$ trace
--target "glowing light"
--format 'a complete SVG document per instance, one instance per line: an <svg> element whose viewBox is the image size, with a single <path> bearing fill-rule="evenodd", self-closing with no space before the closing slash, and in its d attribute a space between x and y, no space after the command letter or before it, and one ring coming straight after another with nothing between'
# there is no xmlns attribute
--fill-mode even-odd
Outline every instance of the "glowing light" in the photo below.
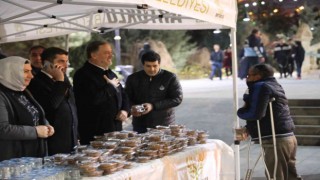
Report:
<svg viewBox="0 0 320 180"><path fill-rule="evenodd" d="M246 13L244 19L243 17L243 21L248 22L246 21L250 21L250 17L248 13Z"/></svg>
<svg viewBox="0 0 320 180"><path fill-rule="evenodd" d="M283 0L279 0L279 2L283 2Z"/></svg>
<svg viewBox="0 0 320 180"><path fill-rule="evenodd" d="M300 6L299 9L300 10L304 10L304 6Z"/></svg>
<svg viewBox="0 0 320 180"><path fill-rule="evenodd" d="M252 4L253 6L257 6L257 2L253 2Z"/></svg>
<svg viewBox="0 0 320 180"><path fill-rule="evenodd" d="M273 12L276 13L279 11L278 9L274 9Z"/></svg>
<svg viewBox="0 0 320 180"><path fill-rule="evenodd" d="M116 36L115 35L114 40L121 40L121 36Z"/></svg>
<svg viewBox="0 0 320 180"><path fill-rule="evenodd" d="M243 6L248 7L249 7L249 4L247 3Z"/></svg>
<svg viewBox="0 0 320 180"><path fill-rule="evenodd" d="M215 34L217 34L221 33L221 30L220 29L216 29L212 32Z"/></svg>
<svg viewBox="0 0 320 180"><path fill-rule="evenodd" d="M314 27L311 27L310 30L313 31L314 29Z"/></svg>
<svg viewBox="0 0 320 180"><path fill-rule="evenodd" d="M261 1L261 5L265 5L265 1Z"/></svg>

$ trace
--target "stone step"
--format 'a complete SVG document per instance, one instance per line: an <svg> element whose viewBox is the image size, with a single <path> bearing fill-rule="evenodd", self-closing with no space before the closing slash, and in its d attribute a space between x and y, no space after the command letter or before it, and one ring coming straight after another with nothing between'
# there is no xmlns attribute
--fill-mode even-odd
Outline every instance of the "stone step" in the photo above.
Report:
<svg viewBox="0 0 320 180"><path fill-rule="evenodd" d="M320 115L320 105L319 107L311 106L292 106L291 105L290 110L291 115L313 115L311 116L316 115Z"/></svg>
<svg viewBox="0 0 320 180"><path fill-rule="evenodd" d="M292 117L294 121L295 125L320 125L320 116L316 116L300 115L296 115L292 116Z"/></svg>
<svg viewBox="0 0 320 180"><path fill-rule="evenodd" d="M288 100L289 106L320 106L320 99L290 99Z"/></svg>
<svg viewBox="0 0 320 180"><path fill-rule="evenodd" d="M320 146L320 136L318 135L296 135L297 141L298 141L298 145L307 146Z"/></svg>
<svg viewBox="0 0 320 180"><path fill-rule="evenodd" d="M320 125L297 125L296 124L294 133L297 135L320 135Z"/></svg>

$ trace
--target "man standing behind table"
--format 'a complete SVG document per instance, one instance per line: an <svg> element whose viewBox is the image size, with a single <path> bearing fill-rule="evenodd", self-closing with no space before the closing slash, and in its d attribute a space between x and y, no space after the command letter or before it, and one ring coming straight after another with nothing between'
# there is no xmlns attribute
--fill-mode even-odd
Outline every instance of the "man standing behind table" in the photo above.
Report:
<svg viewBox="0 0 320 180"><path fill-rule="evenodd" d="M132 105L131 112L133 116L133 130L139 133L143 133L147 131L147 128L154 128L158 125L162 125L167 126L175 122L175 116L174 107L178 106L182 101L183 98L181 86L175 74L159 68L161 60L159 54L153 51L149 51L142 55L141 59L143 66L144 70L139 71L129 76L126 82L125 89ZM139 112L139 109L135 109L135 105L143 105L144 112Z"/></svg>
<svg viewBox="0 0 320 180"><path fill-rule="evenodd" d="M43 51L41 57L44 62L44 67L34 78L31 82L28 88L43 108L45 112L46 117L50 123L54 127L56 131L54 135L48 139L48 150L50 156L58 153L71 153L78 140L78 133L77 129L78 121L76 108L74 96L71 85L66 75L66 71L68 66L68 52L62 49L54 47L52 47Z"/></svg>
<svg viewBox="0 0 320 180"><path fill-rule="evenodd" d="M40 45L35 45L37 46L32 46L29 50L29 59L31 62L32 69L32 73L34 76L42 69L43 65L42 58L41 60L41 55L45 49L45 47Z"/></svg>
<svg viewBox="0 0 320 180"><path fill-rule="evenodd" d="M238 110L237 114L242 119L247 120L246 128L253 141L258 141L257 119L258 120L261 128L261 133L262 145L264 149L265 163L272 179L283 180L291 180L302 179L297 173L295 164L296 160L297 142L296 138L293 132L294 130L294 124L289 112L288 101L282 87L276 80L274 77L274 72L272 66L265 64L258 64L249 69L247 80L248 89L248 93L243 96L245 103L243 107ZM278 160L276 172L276 177L273 178L275 158L273 144L270 112L269 101L274 98L272 102L276 142L277 156Z"/></svg>
<svg viewBox="0 0 320 180"><path fill-rule="evenodd" d="M129 109L128 99L115 73L108 68L112 65L112 60L113 54L111 45L107 42L103 41L93 41L87 45L87 55L88 61L74 74L74 89L77 107L78 108L79 126L80 142L83 144L88 144L93 140L95 135L102 135L104 133L122 130L122 122L126 120L128 115Z"/></svg>

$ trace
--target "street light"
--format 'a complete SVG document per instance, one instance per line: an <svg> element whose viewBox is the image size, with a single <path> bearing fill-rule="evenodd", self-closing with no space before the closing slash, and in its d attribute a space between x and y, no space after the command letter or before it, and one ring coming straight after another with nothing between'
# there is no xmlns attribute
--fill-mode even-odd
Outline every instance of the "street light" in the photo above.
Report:
<svg viewBox="0 0 320 180"><path fill-rule="evenodd" d="M216 29L212 32L215 34L217 34L221 33L221 30L220 29Z"/></svg>
<svg viewBox="0 0 320 180"><path fill-rule="evenodd" d="M244 16L243 21L247 22L250 21L250 18L247 12L246 11L245 18Z"/></svg>
<svg viewBox="0 0 320 180"><path fill-rule="evenodd" d="M121 40L121 36L117 35L114 37L114 40L118 41L116 40Z"/></svg>
<svg viewBox="0 0 320 180"><path fill-rule="evenodd" d="M115 44L115 48L116 52L115 50L116 60L116 65L120 65L121 63L121 55L120 40L121 40L120 31L119 29L115 29L115 38L114 36Z"/></svg>

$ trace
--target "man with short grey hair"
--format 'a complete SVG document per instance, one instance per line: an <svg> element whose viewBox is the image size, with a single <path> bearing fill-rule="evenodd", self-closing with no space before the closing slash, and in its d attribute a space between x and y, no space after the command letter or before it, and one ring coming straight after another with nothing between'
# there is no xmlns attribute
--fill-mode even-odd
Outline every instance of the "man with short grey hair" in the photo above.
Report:
<svg viewBox="0 0 320 180"><path fill-rule="evenodd" d="M95 135L102 135L105 133L122 130L122 122L128 118L129 106L127 97L117 76L110 68L112 64L113 51L110 43L103 41L92 41L87 46L87 55L88 61L78 70L76 72L74 76L74 90L78 112L80 141L83 144L88 144L93 140Z"/></svg>

